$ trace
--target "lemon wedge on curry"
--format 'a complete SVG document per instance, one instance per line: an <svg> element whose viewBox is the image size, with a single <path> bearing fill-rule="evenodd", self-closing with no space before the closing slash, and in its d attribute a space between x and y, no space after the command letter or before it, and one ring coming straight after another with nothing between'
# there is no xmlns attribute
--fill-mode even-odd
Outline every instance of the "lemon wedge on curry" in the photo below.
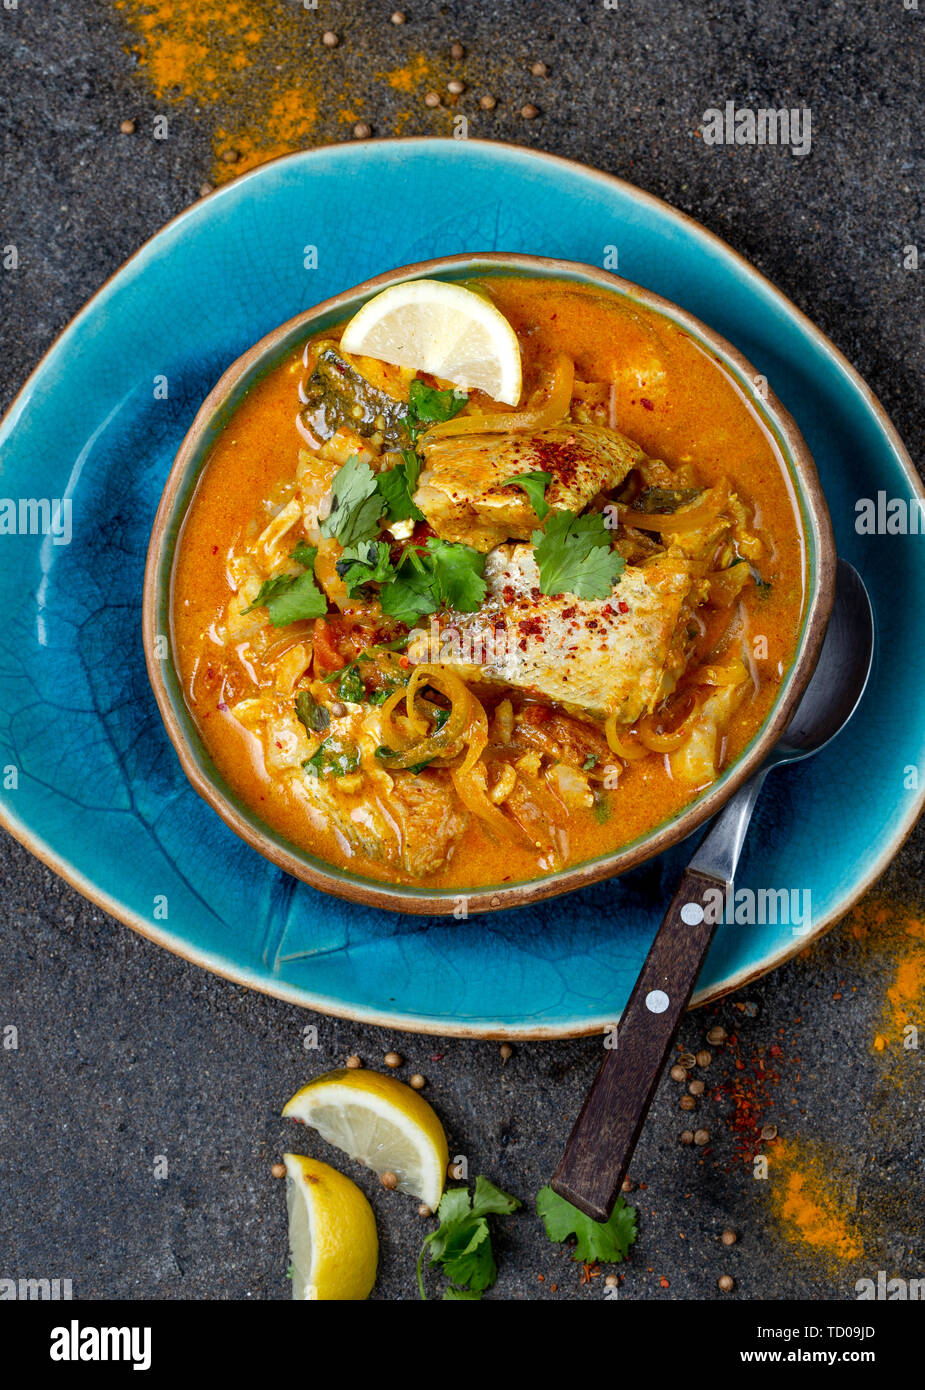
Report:
<svg viewBox="0 0 925 1390"><path fill-rule="evenodd" d="M459 285L424 278L393 285L368 301L348 323L341 341L342 350L431 374L466 390L478 389L499 402L517 405L523 384L519 341L510 323L489 299Z"/></svg>
<svg viewBox="0 0 925 1390"><path fill-rule="evenodd" d="M446 1134L434 1110L417 1092L395 1078L370 1071L339 1069L320 1076L297 1092L284 1107L283 1115L315 1128L322 1138L381 1175L389 1171L396 1176L398 1189L412 1195L436 1210L442 1195L449 1158Z"/></svg>
<svg viewBox="0 0 925 1390"><path fill-rule="evenodd" d="M287 1174L286 1187L293 1300L359 1301L367 1299L375 1281L378 1262L378 1241L372 1209L364 1194L351 1180L320 1160L288 1152L283 1156Z"/></svg>

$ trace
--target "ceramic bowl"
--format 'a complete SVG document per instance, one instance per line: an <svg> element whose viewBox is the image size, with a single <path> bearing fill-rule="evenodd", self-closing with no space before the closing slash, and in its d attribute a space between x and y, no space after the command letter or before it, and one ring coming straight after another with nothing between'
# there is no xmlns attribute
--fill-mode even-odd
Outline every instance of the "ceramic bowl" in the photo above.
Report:
<svg viewBox="0 0 925 1390"><path fill-rule="evenodd" d="M568 892L620 874L677 843L713 815L762 761L784 728L814 669L832 604L836 555L831 523L812 457L795 423L748 361L719 334L671 302L594 266L561 260L496 253L454 256L402 267L339 294L279 326L231 364L203 403L175 458L156 516L148 552L143 601L143 637L149 677L165 727L191 785L238 835L273 863L318 888L352 901L406 913L448 914L465 895L469 913L509 909ZM352 316L366 300L390 285L415 277L460 280L499 273L565 279L600 287L634 303L652 308L689 334L722 363L778 445L790 476L802 523L807 561L807 596L796 653L765 722L742 754L708 789L667 820L615 852L525 883L503 884L467 893L464 887L436 891L423 887L384 884L336 867L290 843L266 825L227 785L214 765L185 702L172 655L171 588L176 548L185 515L213 444L251 387L312 335Z"/></svg>

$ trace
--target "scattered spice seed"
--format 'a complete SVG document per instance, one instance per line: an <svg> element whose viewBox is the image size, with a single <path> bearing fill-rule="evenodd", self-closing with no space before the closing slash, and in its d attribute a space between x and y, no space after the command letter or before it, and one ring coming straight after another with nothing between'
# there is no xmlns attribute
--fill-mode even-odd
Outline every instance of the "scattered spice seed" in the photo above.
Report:
<svg viewBox="0 0 925 1390"><path fill-rule="evenodd" d="M687 1094L682 1095L678 1103L680 1108L685 1111L693 1111L696 1107L696 1102L693 1096Z"/></svg>
<svg viewBox="0 0 925 1390"><path fill-rule="evenodd" d="M395 1190L398 1186L398 1176L393 1172L387 1170L381 1174L380 1180L383 1187L387 1190Z"/></svg>
<svg viewBox="0 0 925 1390"><path fill-rule="evenodd" d="M723 1246L731 1246L735 1244L737 1240L737 1233L731 1229L727 1229L722 1232L721 1238Z"/></svg>
<svg viewBox="0 0 925 1390"><path fill-rule="evenodd" d="M214 191L214 185L207 181L201 184L199 190L199 196L203 198Z"/></svg>
<svg viewBox="0 0 925 1390"><path fill-rule="evenodd" d="M366 122L358 122L353 127L353 134L356 139L368 139L372 134L372 129Z"/></svg>
<svg viewBox="0 0 925 1390"><path fill-rule="evenodd" d="M725 1273L718 1280L718 1287L723 1293L730 1292L734 1289L735 1285L733 1278Z"/></svg>
<svg viewBox="0 0 925 1390"><path fill-rule="evenodd" d="M330 707L330 712L332 717L337 718L343 717L347 712L346 705L339 701L334 700Z"/></svg>
<svg viewBox="0 0 925 1390"><path fill-rule="evenodd" d="M694 1134L694 1143L698 1146L705 1146L709 1141L709 1131L705 1129L698 1129Z"/></svg>
<svg viewBox="0 0 925 1390"><path fill-rule="evenodd" d="M778 1137L778 1127L772 1124L762 1126L760 1133L760 1137L764 1140L772 1140Z"/></svg>
<svg viewBox="0 0 925 1390"><path fill-rule="evenodd" d="M533 75L539 77L546 76L548 71L547 65L541 61L536 61L531 66L530 70Z"/></svg>
<svg viewBox="0 0 925 1390"><path fill-rule="evenodd" d="M413 1074L409 1079L409 1083L412 1088L416 1090L423 1089L426 1084L426 1078L421 1074Z"/></svg>
<svg viewBox="0 0 925 1390"><path fill-rule="evenodd" d="M513 1047L507 1042L501 1044L499 1051L503 1062L506 1062L513 1054Z"/></svg>
<svg viewBox="0 0 925 1390"><path fill-rule="evenodd" d="M424 98L424 104L428 107L433 108L438 107L441 103L441 99L438 93L434 91L428 91Z"/></svg>
<svg viewBox="0 0 925 1390"><path fill-rule="evenodd" d="M390 1051L385 1055L384 1060L385 1064L391 1068L397 1068L402 1065L403 1059L401 1055L394 1051Z"/></svg>
<svg viewBox="0 0 925 1390"><path fill-rule="evenodd" d="M697 1052L696 1057L696 1064L700 1067L704 1068L710 1065L712 1058L712 1053L706 1049L702 1049Z"/></svg>
<svg viewBox="0 0 925 1390"><path fill-rule="evenodd" d="M286 1169L284 1164L280 1163L274 1163L271 1168L271 1173L274 1178L279 1179L286 1177Z"/></svg>
<svg viewBox="0 0 925 1390"><path fill-rule="evenodd" d="M619 1282L618 1276L614 1274L608 1274L605 1278L604 1282L606 1287L616 1287Z"/></svg>
<svg viewBox="0 0 925 1390"><path fill-rule="evenodd" d="M634 1190L635 1184L628 1176L622 1181L621 1190L624 1192L630 1192Z"/></svg>
<svg viewBox="0 0 925 1390"><path fill-rule="evenodd" d="M489 94L485 94L479 98L479 106L484 110L489 111L495 109L497 103L495 97Z"/></svg>
<svg viewBox="0 0 925 1390"><path fill-rule="evenodd" d="M390 20L393 25L403 25L406 21L406 17L404 13L400 11L396 11L391 14Z"/></svg>
<svg viewBox="0 0 925 1390"><path fill-rule="evenodd" d="M454 95L460 95L464 93L466 89L465 83L457 79L453 79L447 83L447 91Z"/></svg>
<svg viewBox="0 0 925 1390"><path fill-rule="evenodd" d="M689 1083L688 1089L691 1095L696 1097L702 1095L705 1090L705 1083L701 1080L697 1079Z"/></svg>
<svg viewBox="0 0 925 1390"><path fill-rule="evenodd" d="M539 110L535 105L528 103L523 106L520 111L520 115L525 119L531 120L535 118L539 115Z"/></svg>
<svg viewBox="0 0 925 1390"><path fill-rule="evenodd" d="M425 1203L421 1203L418 1207L418 1215L423 1218L430 1218L433 1214L432 1209Z"/></svg>
<svg viewBox="0 0 925 1390"><path fill-rule="evenodd" d="M683 1067L689 1069L696 1065L696 1057L691 1052L682 1052L678 1059L678 1063Z"/></svg>
<svg viewBox="0 0 925 1390"><path fill-rule="evenodd" d="M334 32L329 30L324 32L322 36L322 42L324 46L331 48L336 47L339 42L339 36Z"/></svg>
<svg viewBox="0 0 925 1390"><path fill-rule="evenodd" d="M462 59L465 55L465 51L463 45L458 42L454 42L450 48L450 57L455 60Z"/></svg>
<svg viewBox="0 0 925 1390"><path fill-rule="evenodd" d="M680 1137L682 1144L689 1145L693 1144L694 1138L694 1131L686 1130L681 1133Z"/></svg>
<svg viewBox="0 0 925 1390"><path fill-rule="evenodd" d="M224 150L221 156L222 161L227 164L232 164L238 161L239 155L237 150L232 148Z"/></svg>
<svg viewBox="0 0 925 1390"><path fill-rule="evenodd" d="M359 1056L355 1055L352 1055L347 1057L345 1066L349 1069L357 1069L362 1067L362 1062Z"/></svg>
<svg viewBox="0 0 925 1390"><path fill-rule="evenodd" d="M120 124L120 132L127 135L135 133L136 127L134 120L128 119L123 119Z"/></svg>
<svg viewBox="0 0 925 1390"><path fill-rule="evenodd" d="M713 1027L706 1033L706 1041L712 1045L720 1045L725 1042L727 1036L726 1031L722 1026L717 1025Z"/></svg>
<svg viewBox="0 0 925 1390"><path fill-rule="evenodd" d="M687 1078L687 1070L679 1064L675 1064L671 1068L669 1073L672 1080L679 1082L684 1082Z"/></svg>

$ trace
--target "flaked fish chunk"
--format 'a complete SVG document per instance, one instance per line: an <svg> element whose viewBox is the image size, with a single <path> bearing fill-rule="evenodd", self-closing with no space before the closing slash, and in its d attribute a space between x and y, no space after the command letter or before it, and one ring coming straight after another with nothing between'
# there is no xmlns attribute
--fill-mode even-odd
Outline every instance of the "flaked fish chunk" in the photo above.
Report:
<svg viewBox="0 0 925 1390"><path fill-rule="evenodd" d="M490 592L482 608L472 615L455 615L439 630L414 640L408 654L412 661L438 660L468 678L507 685L580 714L601 718L615 714L619 722L630 724L657 705L673 689L685 663L687 603L692 584L692 566L686 556L667 553L641 566L627 566L607 600L583 600L567 595L547 596L539 590L539 574L531 545L505 545L488 555L485 572Z"/></svg>
<svg viewBox="0 0 925 1390"><path fill-rule="evenodd" d="M539 521L523 488L505 483L509 477L542 470L552 476L545 495L549 507L580 512L597 493L613 488L646 457L638 446L618 432L591 423L565 423L535 434L464 435L441 438L423 446L424 463L414 501L438 535L448 541L461 542L485 553L508 539L528 539Z"/></svg>

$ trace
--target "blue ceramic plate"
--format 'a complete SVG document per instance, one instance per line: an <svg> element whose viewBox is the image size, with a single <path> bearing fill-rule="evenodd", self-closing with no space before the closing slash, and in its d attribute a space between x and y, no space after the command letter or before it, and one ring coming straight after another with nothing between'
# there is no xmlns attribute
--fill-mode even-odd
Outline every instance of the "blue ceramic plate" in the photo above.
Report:
<svg viewBox="0 0 925 1390"><path fill-rule="evenodd" d="M922 492L902 444L875 398L831 344L762 277L715 237L663 203L611 177L546 155L478 141L409 140L348 145L296 154L258 169L190 208L155 237L104 287L51 348L0 427L0 597L5 618L0 634L0 813L7 828L84 894L143 934L220 974L319 1009L413 1030L478 1035L561 1036L599 1030L618 1016L693 842L686 843L613 881L524 909L466 920L403 917L329 898L279 871L242 843L192 791L167 740L146 677L140 637L141 586L150 528L170 465L200 403L227 365L276 325L329 296L399 265L457 253L496 250L598 263L616 246L620 274L688 309L739 347L794 416L813 453L829 503L839 551L859 569L872 594L879 629L878 664L857 719L831 750L768 781L743 858L737 888L793 890L812 905L808 929L780 922L720 928L695 997L702 1003L775 966L832 923L883 869L921 809L916 775L925 742L925 653L906 620L925 607L918 535L859 535L854 528L858 498L913 499Z"/></svg>

